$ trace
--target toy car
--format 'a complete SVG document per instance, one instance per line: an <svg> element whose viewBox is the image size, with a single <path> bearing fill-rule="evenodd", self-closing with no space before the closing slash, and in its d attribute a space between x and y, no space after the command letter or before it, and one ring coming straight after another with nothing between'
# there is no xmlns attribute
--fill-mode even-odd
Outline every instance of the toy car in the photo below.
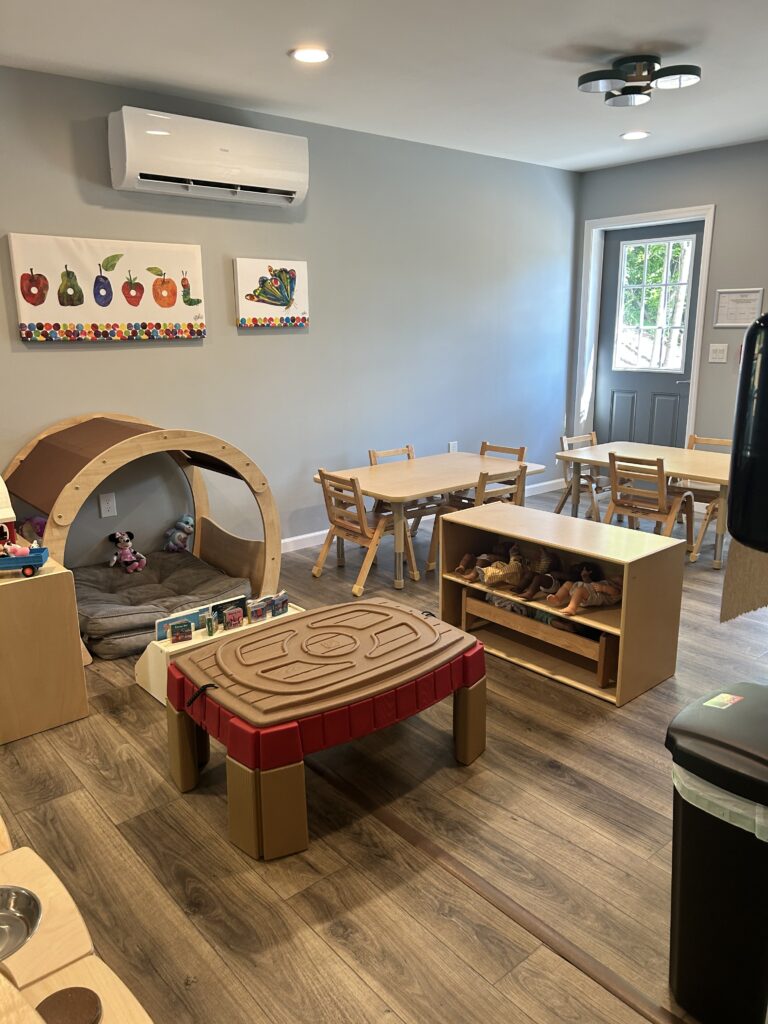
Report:
<svg viewBox="0 0 768 1024"><path fill-rule="evenodd" d="M9 555L0 557L0 572L11 571L21 571L23 576L28 577L35 575L47 560L49 555L48 548L44 547L31 548L28 555Z"/></svg>

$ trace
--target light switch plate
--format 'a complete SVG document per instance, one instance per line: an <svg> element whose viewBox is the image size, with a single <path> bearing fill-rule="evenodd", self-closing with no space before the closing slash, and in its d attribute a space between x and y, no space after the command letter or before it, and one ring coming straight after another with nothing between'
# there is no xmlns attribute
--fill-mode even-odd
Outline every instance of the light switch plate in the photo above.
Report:
<svg viewBox="0 0 768 1024"><path fill-rule="evenodd" d="M727 363L728 357L728 343L714 343L709 345L709 363Z"/></svg>

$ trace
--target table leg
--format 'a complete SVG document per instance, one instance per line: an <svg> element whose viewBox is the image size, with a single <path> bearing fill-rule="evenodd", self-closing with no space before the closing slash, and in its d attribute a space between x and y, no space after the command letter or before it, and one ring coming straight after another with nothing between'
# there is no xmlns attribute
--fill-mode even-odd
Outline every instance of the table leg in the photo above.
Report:
<svg viewBox="0 0 768 1024"><path fill-rule="evenodd" d="M722 558L724 542L727 525L727 513L728 491L727 485L721 485L716 526L715 550L714 554L713 569L720 569L722 566Z"/></svg>
<svg viewBox="0 0 768 1024"><path fill-rule="evenodd" d="M486 678L484 677L469 687L461 687L454 691L453 718L454 747L456 760L461 764L468 765L483 753L486 747Z"/></svg>
<svg viewBox="0 0 768 1024"><path fill-rule="evenodd" d="M198 726L184 711L177 711L169 701L166 707L168 734L169 766L171 778L180 792L188 792L197 786L199 779Z"/></svg>
<svg viewBox="0 0 768 1024"><path fill-rule="evenodd" d="M581 472L582 468L580 463L573 462L572 467L571 496L571 515L578 518L581 490Z"/></svg>
<svg viewBox="0 0 768 1024"><path fill-rule="evenodd" d="M337 557L337 566L345 566L345 545L343 537L336 537Z"/></svg>
<svg viewBox="0 0 768 1024"><path fill-rule="evenodd" d="M394 588L399 590L404 588L403 567L406 523L404 513L404 504L392 502L391 505L393 513L394 551Z"/></svg>
<svg viewBox="0 0 768 1024"><path fill-rule="evenodd" d="M308 848L308 835L304 770L303 762L264 771L252 770L228 757L227 762L227 791L229 815L229 836L232 843L254 858L262 857L267 860L299 852Z"/></svg>

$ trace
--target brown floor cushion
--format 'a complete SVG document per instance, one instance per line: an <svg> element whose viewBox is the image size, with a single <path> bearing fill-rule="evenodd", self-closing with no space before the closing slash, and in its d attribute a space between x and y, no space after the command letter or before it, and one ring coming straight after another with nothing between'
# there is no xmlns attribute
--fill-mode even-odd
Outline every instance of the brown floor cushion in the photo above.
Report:
<svg viewBox="0 0 768 1024"><path fill-rule="evenodd" d="M102 565L87 566L73 569L81 634L89 650L100 658L115 658L142 652L154 636L155 620L177 611L242 595L251 596L251 587L248 579L231 577L187 552L162 552L149 553L144 571L128 574L119 568Z"/></svg>

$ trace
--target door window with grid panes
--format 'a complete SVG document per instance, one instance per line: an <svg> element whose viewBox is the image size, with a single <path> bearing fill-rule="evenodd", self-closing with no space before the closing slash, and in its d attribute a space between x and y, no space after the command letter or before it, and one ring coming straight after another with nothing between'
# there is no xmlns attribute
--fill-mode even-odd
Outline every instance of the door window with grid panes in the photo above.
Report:
<svg viewBox="0 0 768 1024"><path fill-rule="evenodd" d="M619 298L613 352L613 369L630 371L683 372L685 357L690 285L693 264L695 236L649 239L622 242L619 272Z"/></svg>

